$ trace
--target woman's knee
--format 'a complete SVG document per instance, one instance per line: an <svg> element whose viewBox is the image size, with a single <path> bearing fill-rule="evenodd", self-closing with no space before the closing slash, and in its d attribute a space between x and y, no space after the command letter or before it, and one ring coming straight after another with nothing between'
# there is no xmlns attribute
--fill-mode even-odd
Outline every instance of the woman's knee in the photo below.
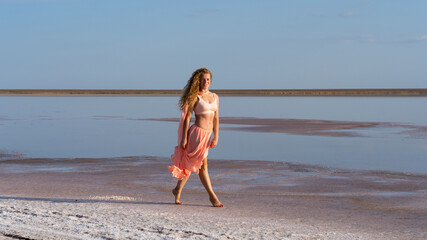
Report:
<svg viewBox="0 0 427 240"><path fill-rule="evenodd" d="M202 162L202 164L200 168L201 171L206 171L208 168L207 159L204 159Z"/></svg>

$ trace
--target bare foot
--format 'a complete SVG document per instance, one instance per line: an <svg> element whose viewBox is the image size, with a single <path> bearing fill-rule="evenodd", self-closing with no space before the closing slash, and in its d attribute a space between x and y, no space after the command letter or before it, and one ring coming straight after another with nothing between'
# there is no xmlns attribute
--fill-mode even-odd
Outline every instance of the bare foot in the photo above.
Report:
<svg viewBox="0 0 427 240"><path fill-rule="evenodd" d="M175 197L175 204L180 205L182 205L182 202L179 201L179 197L180 198L178 190L175 188L172 190L172 192Z"/></svg>
<svg viewBox="0 0 427 240"><path fill-rule="evenodd" d="M210 198L210 202L212 203L213 207L224 207L223 203L222 205L221 202L216 198Z"/></svg>

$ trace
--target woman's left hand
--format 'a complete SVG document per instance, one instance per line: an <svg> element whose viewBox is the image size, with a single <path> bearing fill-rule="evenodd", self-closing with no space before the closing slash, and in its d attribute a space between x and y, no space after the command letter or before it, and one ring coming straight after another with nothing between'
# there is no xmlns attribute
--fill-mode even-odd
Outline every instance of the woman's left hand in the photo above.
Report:
<svg viewBox="0 0 427 240"><path fill-rule="evenodd" d="M213 139L210 144L210 148L215 148L216 147L218 143L218 139L217 138L213 138Z"/></svg>

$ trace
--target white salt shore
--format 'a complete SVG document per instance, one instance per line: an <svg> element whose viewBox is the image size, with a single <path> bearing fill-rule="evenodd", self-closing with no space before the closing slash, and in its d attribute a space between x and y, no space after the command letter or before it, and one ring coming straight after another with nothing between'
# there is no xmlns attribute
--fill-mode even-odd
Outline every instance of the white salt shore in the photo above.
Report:
<svg viewBox="0 0 427 240"><path fill-rule="evenodd" d="M64 201L29 200L4 199L0 201L0 238L7 239L386 239L376 234L368 233L351 233L335 231L325 231L318 227L302 222L294 222L284 218L279 221L266 218L258 218L254 219L242 217L234 217L227 213L227 208L222 209L191 207L168 205L148 205L131 202L99 202L90 200L86 202Z"/></svg>
<svg viewBox="0 0 427 240"><path fill-rule="evenodd" d="M263 161L243 161L209 160L210 174L215 190L225 208L211 208L208 197L195 173L190 179L184 189L181 199L185 205L175 205L171 191L176 182L166 170L170 159L154 157L125 157L123 158L77 159L13 159L0 161L0 239L146 239L345 239L427 239L427 177L423 175L375 171L359 171L325 168L325 167Z"/></svg>

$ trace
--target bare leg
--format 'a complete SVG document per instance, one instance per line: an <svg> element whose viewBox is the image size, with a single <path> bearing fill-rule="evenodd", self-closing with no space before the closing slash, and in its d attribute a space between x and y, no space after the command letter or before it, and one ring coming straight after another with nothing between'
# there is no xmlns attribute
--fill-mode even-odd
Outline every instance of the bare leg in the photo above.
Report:
<svg viewBox="0 0 427 240"><path fill-rule="evenodd" d="M210 178L208 172L208 171L207 158L203 159L203 163L199 171L199 177L202 183L209 195L209 198L211 202L214 207L223 207L223 206L217 197L212 188Z"/></svg>
<svg viewBox="0 0 427 240"><path fill-rule="evenodd" d="M180 203L180 198L182 190L184 186L188 179L188 177L181 180L178 180L176 187L172 190L172 192L175 197L175 204L177 204L181 205L182 203L181 201Z"/></svg>

